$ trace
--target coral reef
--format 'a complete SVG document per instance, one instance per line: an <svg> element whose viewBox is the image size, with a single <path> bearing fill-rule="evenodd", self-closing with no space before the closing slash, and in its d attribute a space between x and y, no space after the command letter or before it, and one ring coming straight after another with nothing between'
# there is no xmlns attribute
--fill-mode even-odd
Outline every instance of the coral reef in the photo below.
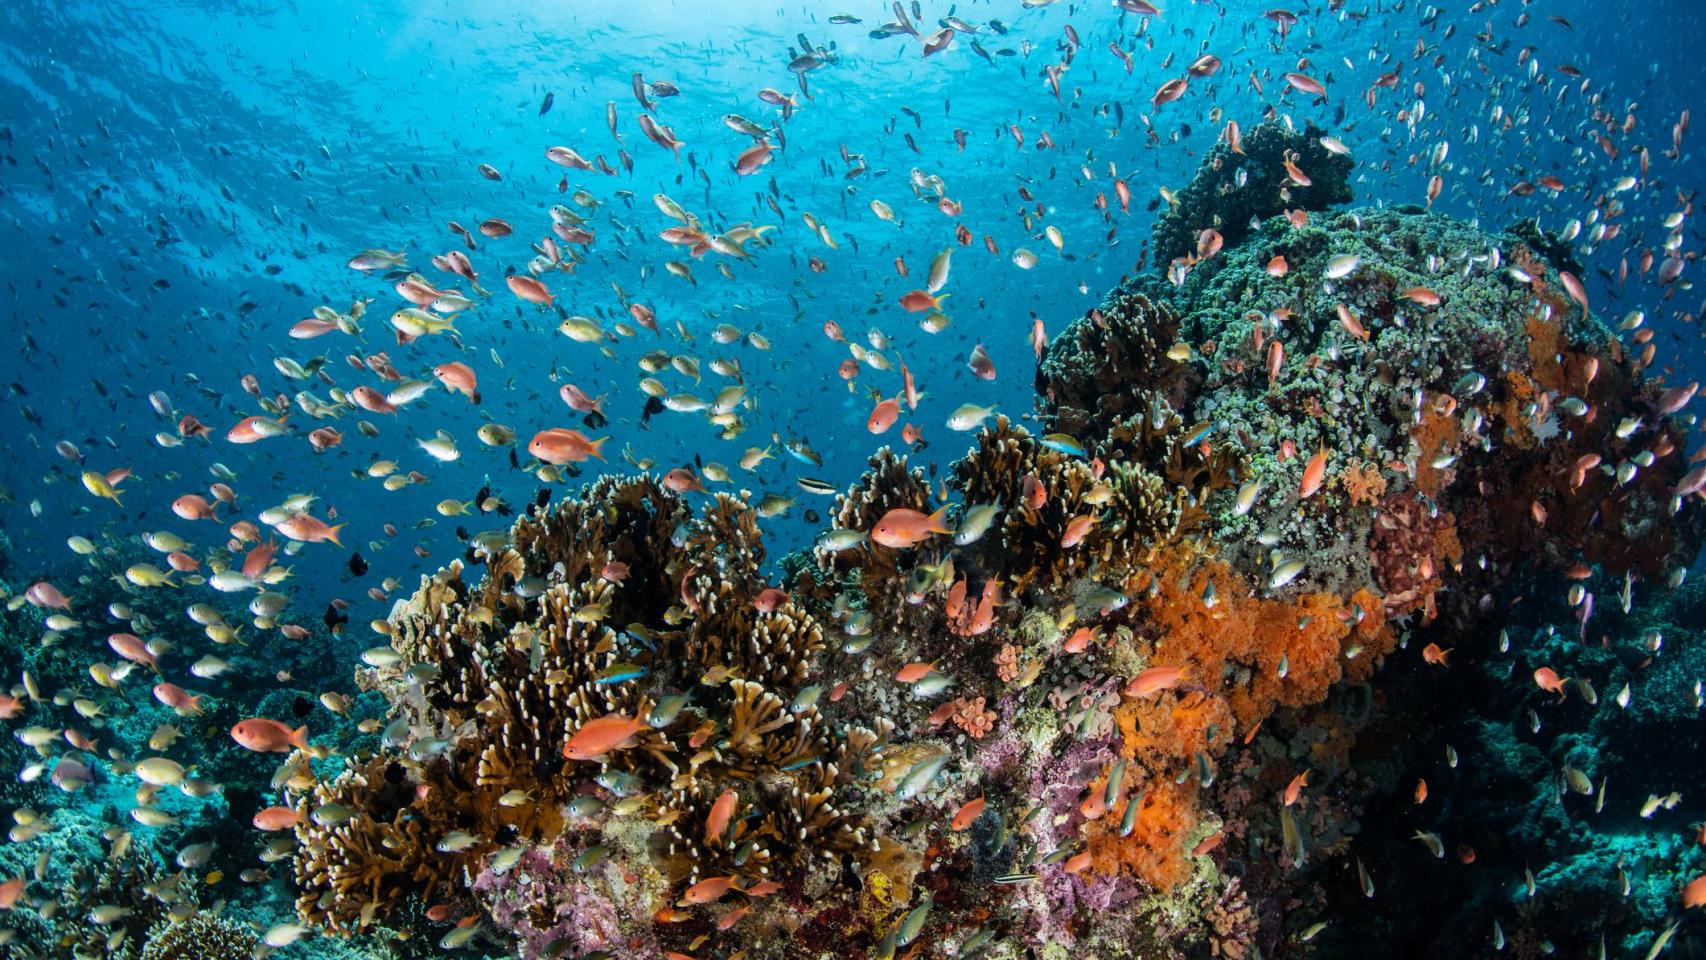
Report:
<svg viewBox="0 0 1706 960"><path fill-rule="evenodd" d="M296 909L324 929L352 934L406 913L519 956L742 953L753 958L897 956L922 944L951 954L1256 957L1351 935L1308 904L1330 898L1343 917L1381 888L1426 882L1442 861L1506 872L1518 849L1554 856L1523 913L1467 896L1468 880L1422 893L1425 916L1461 915L1482 930L1502 916L1519 951L1540 950L1550 918L1600 905L1628 876L1625 847L1575 825L1608 750L1626 751L1699 705L1654 697L1664 718L1590 711L1597 680L1662 676L1682 687L1653 627L1623 629L1633 594L1666 599L1706 533L1706 512L1673 496L1685 470L1683 424L1660 413L1659 387L1569 290L1563 253L1535 228L1498 235L1412 208L1323 212L1348 198L1348 161L1313 128L1299 135L1274 122L1217 149L1156 230L1157 275L1128 280L1050 343L1037 373L1039 431L998 416L934 489L926 473L886 447L834 506L830 529L771 586L753 507L724 493L693 503L649 476L604 480L478 544L395 607L359 681L387 705L377 749L354 756L332 780L286 786L297 814ZM1577 623L1488 654L1472 640L1528 590L1550 590L1545 616ZM1513 677L1537 677L1522 727L1490 717ZM1520 811L1428 799L1433 789L1530 798ZM1466 934L1431 939L1441 956L1469 951ZM1657 894L1618 916L1653 922ZM1623 610L1598 616L1587 583ZM1676 841L1661 854L1672 870L1689 858ZM1444 696L1446 675L1472 678Z"/></svg>

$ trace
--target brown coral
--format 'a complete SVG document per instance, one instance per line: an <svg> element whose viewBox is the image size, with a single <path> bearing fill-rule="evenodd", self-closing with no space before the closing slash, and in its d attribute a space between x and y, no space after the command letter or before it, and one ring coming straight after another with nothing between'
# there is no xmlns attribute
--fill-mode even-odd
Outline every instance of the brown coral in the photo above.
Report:
<svg viewBox="0 0 1706 960"><path fill-rule="evenodd" d="M720 874L755 883L827 858L872 855L878 848L858 815L843 810L854 780L890 727L831 726L801 693L825 642L817 619L792 602L758 610L763 550L751 508L743 499L717 495L694 517L682 499L648 477L601 480L581 497L517 521L508 545L485 555L486 576L470 585L459 561L429 579L392 617L392 644L401 662L371 671L365 682L385 693L411 744L370 758L299 798L299 912L337 931L358 926L410 893L466 888L496 850L519 841L548 843L564 830L563 805L581 796L655 796L620 815L654 836L661 883L673 886ZM624 747L590 761L565 760L564 746L586 722L611 715L651 720ZM741 817L724 828L711 826L710 803L729 790L739 797ZM313 813L336 806L352 812L336 822L317 823ZM614 562L626 566L626 578L604 575ZM608 787L611 775L632 779L632 786Z"/></svg>

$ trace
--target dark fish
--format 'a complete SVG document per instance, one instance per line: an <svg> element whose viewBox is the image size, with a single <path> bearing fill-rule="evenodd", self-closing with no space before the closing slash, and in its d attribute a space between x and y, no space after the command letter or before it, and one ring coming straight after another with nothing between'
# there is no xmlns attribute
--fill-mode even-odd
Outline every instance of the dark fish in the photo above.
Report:
<svg viewBox="0 0 1706 960"><path fill-rule="evenodd" d="M554 102L554 94L551 92L547 92L543 99L539 109L539 116L543 116L551 110Z"/></svg>
<svg viewBox="0 0 1706 960"><path fill-rule="evenodd" d="M347 615L341 613L335 605L328 604L322 619L327 628L335 635L340 634L342 625L347 623L349 619Z"/></svg>
<svg viewBox="0 0 1706 960"><path fill-rule="evenodd" d="M363 576L368 572L368 564L358 551L352 554L348 562L348 568L353 575L358 577Z"/></svg>

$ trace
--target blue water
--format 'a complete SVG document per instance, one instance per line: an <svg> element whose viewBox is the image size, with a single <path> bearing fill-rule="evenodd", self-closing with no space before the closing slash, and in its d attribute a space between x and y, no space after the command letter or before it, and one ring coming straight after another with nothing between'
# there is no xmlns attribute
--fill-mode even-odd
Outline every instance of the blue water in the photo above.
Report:
<svg viewBox="0 0 1706 960"><path fill-rule="evenodd" d="M0 522L13 541L16 575L75 577L84 565L64 545L76 533L145 558L137 533L170 528L207 549L225 534L171 515L174 497L205 490L218 463L232 470L243 516L302 492L349 524L343 542L405 585L462 550L452 531L497 528L502 518L438 518L433 504L481 489L524 503L536 484L473 434L488 416L520 434L579 421L555 396L564 380L610 398L606 469L630 469L618 451L665 469L700 459L728 464L739 487L799 497L789 515L766 522L779 549L806 543L828 499L799 492L802 474L846 484L882 442L865 429L873 389L892 397L899 375L866 368L851 393L836 370L848 353L821 330L832 319L856 342L880 329L928 395L914 419L929 444L917 462L946 465L967 443L942 425L947 411L968 400L1018 415L1032 406L1031 317L1055 333L1142 259L1160 187L1181 188L1229 118L1253 128L1266 104L1329 129L1355 151L1358 203L1421 203L1433 172L1445 181L1435 208L1500 227L1520 214L1559 228L1633 160L1610 164L1593 143L1579 80L1533 85L1516 57L1528 45L1543 72L1570 63L1592 78L1611 123L1631 113L1655 149L1649 185L1625 195L1624 235L1588 259L1594 296L1607 317L1644 307L1670 355L1701 365L1692 293L1654 303L1651 284L1612 284L1620 260L1663 240L1658 221L1703 179L1690 133L1679 161L1656 155L1695 94L1703 13L1696 3L1503 5L1427 16L1415 4L1318 4L1282 43L1255 6L1171 3L1148 23L1105 4L962 4L956 14L983 29L926 59L915 40L866 35L892 13L875 2L846 6L863 24L831 26L825 5L620 3L9 4L0 15L0 229L11 348L0 359L8 449ZM344 359L383 348L406 377L461 358L481 376L482 407L436 389L398 416L345 414L342 447L316 456L303 436L320 425L292 408L291 435L240 448L221 439L239 418L261 412L238 379L253 372L267 396L299 390L271 361L322 356L340 387L375 382ZM585 263L547 279L565 310L611 322L626 315L614 285L655 310L666 333L611 342L612 357L552 332L558 318L508 295L501 276L526 265L563 177L599 199ZM397 347L384 320L401 302L386 282L344 264L363 248L406 249L410 265L444 287L467 285L426 265L429 255L463 247L445 225L505 218L517 232L470 252L491 297L459 319L465 352L440 335ZM753 401L744 434L726 442L697 414L662 413L641 426L638 358L654 349L739 360ZM663 272L663 261L689 258L655 236L671 223L649 199L661 190L713 225L775 224L774 243L743 262L713 254L692 262L696 286ZM355 624L380 614L332 547L308 546L293 562L294 615L308 619L333 595L352 599ZM896 304L942 247L955 246L948 329L932 336ZM740 177L731 162L752 141L720 122L730 112L775 127L781 112L756 96L769 86L798 99L772 163ZM291 341L284 332L319 303L341 308L374 297L361 347L341 335ZM679 159L641 134L631 74L679 86L656 110L684 144ZM121 507L89 496L54 443L72 441L94 469L131 468ZM214 429L213 440L163 450L150 437L173 428L146 399L156 389ZM1220 72L1156 111L1149 97L1205 48L1224 59ZM773 440L804 439L824 457L820 468L777 454L753 473L734 466L743 451ZM542 156L551 144L634 164L615 176L561 169ZM430 480L395 493L352 473L383 457ZM946 217L908 187L913 169L939 176L964 215ZM800 83L787 65L800 33L836 56ZM1331 91L1326 105L1279 93L1300 59ZM1507 198L1509 184L1553 171L1571 186L1562 195ZM722 321L769 338L772 350L712 343L709 330ZM1132 210L1105 217L1091 201L1112 191L1112 170L1132 185ZM462 459L438 464L415 445L442 428L457 438ZM1071 28L1080 44L1055 93L1044 77ZM981 341L999 370L993 383L973 378L965 359ZM703 386L666 371L659 379L707 398L728 381L706 370ZM1402 71L1372 113L1361 96L1378 74ZM1392 115L1420 98L1426 110L1412 132ZM805 213L821 221L840 246L831 250L806 228ZM1028 272L1009 260L1021 245L1039 256ZM869 200L888 202L901 223L879 221ZM925 33L953 7L924 7ZM1135 52L1129 76L1108 44ZM844 150L869 168L850 180ZM957 222L973 231L971 246L954 242ZM1493 108L1520 121L1498 131ZM1058 226L1062 254L1042 233ZM1449 142L1443 166L1427 153Z"/></svg>
<svg viewBox="0 0 1706 960"><path fill-rule="evenodd" d="M223 712L285 717L319 710L294 688L350 691L356 651L379 642L366 626L505 515L441 517L435 505L487 490L519 511L539 490L524 445L540 429L569 426L606 439L606 456L552 489L564 497L600 472L725 464L735 481L710 488L795 497L788 513L763 521L771 559L812 542L834 502L798 486L806 476L843 489L909 422L923 432L912 462L941 476L972 440L943 423L964 402L1024 417L1035 405L1032 323L1056 335L1125 277L1156 270L1149 231L1232 120L1250 131L1269 113L1320 126L1352 151L1357 204L1425 204L1438 176L1433 209L1498 230L1529 216L1555 231L1585 220L1575 249L1595 312L1610 323L1644 310L1667 386L1706 378L1693 263L1668 287L1637 271L1706 178L1694 128L1671 157L1672 129L1699 102L1706 5L1693 0L1638 3L1315 0L1282 37L1264 4L1164 1L1160 18L1141 18L1110 3L906 3L923 35L952 15L976 27L928 57L915 37L869 35L896 14L891 3L623 2L25 2L0 5L0 289L5 290L0 515L7 596L45 578L73 595L137 562L167 564L141 535L171 530L201 562L227 558L228 523L306 494L314 516L345 524L341 544L292 548L284 622L314 625L332 600L348 601L349 631L294 648L245 622L246 647L210 645L173 609L209 601L238 624L252 595L187 587L173 597L157 636L178 644L167 677L221 700ZM433 366L460 359L479 374L481 404L434 387L400 412L315 419L291 402L286 435L238 446L225 432L263 407L242 385L251 374L263 397L387 385L347 360L384 351L403 376L433 382ZM433 255L466 251L487 290L447 334L397 345L387 319L403 303L390 280L346 266L364 248L398 250L433 284L472 295L469 283L429 265ZM711 372L713 359L739 363L744 430L728 440L700 413L645 413L641 362L658 351L699 360L702 383L669 368L653 374L669 391L709 399L736 379ZM505 273L524 272L559 203L583 213L595 238L573 271L546 274L556 308L523 303L506 289ZM180 845L244 823L271 759L242 756L231 791L160 835ZM713 233L745 223L776 228L741 259L666 244L659 192L696 214ZM126 774L103 760L87 818L50 840L73 852L140 803ZM930 334L900 304L942 249L954 250L943 331ZM555 331L563 314L627 323L630 301L654 310L662 331L581 344ZM370 299L362 338L287 336L319 304L339 310ZM285 882L222 887L258 925L290 916ZM171 503L223 479L237 496L218 524L179 519ZM924 398L882 437L866 428L876 399L899 393L904 362ZM773 130L774 159L748 176L733 167L753 140L725 124L731 113ZM99 731L102 749L132 749L150 733L127 707ZM99 636L117 620L84 609L64 648L107 656ZM608 424L588 426L557 397L565 382L605 398ZM1160 108L1151 97L1206 52L1223 65ZM634 75L652 83L645 107L683 143L677 156L642 133ZM1681 666L1664 680L1676 720L1654 742L1692 737ZM1679 829L1629 855L1680 867L1692 838ZM610 164L616 174L563 169L544 157L557 144ZM850 348L825 335L827 322L886 362L841 375ZM189 680L187 663L211 650L234 661L223 680ZM468 248L451 229L491 218L516 230ZM121 470L120 504L90 496L80 474ZM384 459L425 481L389 492L367 468ZM7 807L50 793L0 769ZM1482 797L1451 800L1451 840L1467 832ZM1461 744L1469 771L1504 743L1490 733ZM1614 209L1620 234L1589 249L1595 210ZM212 436L166 447L184 413L208 425ZM226 736L208 725L177 756L211 756ZM1322 80L1325 103L1285 90L1290 70ZM475 437L487 421L514 429L517 448L488 447ZM462 455L440 463L417 445L444 430ZM1507 783L1540 781L1510 738ZM1536 813L1527 827L1585 845L1584 835ZM75 723L61 706L30 705L24 723ZM344 748L357 739L317 711L314 732ZM278 359L323 364L324 378L288 379ZM1547 888L1568 889L1568 868L1534 859ZM1565 188L1514 197L1512 185L1549 176ZM998 375L979 380L966 361L981 343ZM315 454L309 430L338 428L342 445ZM230 845L218 867L253 868L252 849ZM1670 873L1636 899L1669 907ZM1680 249L1701 249L1698 215L1689 209ZM799 73L788 66L808 46L826 63ZM796 101L789 115L758 96L767 87ZM960 213L942 212L926 182L938 182ZM1623 126L1614 159L1595 134ZM128 696L147 707L146 679L137 670ZM1616 785L1613 802L1624 818L1639 806ZM821 465L789 455L788 442L810 445ZM742 470L743 452L769 447L770 458ZM668 273L666 261L690 264L693 283ZM1116 177L1130 186L1129 211L1115 201ZM23 869L17 843L0 882ZM98 554L77 556L70 539L87 538Z"/></svg>

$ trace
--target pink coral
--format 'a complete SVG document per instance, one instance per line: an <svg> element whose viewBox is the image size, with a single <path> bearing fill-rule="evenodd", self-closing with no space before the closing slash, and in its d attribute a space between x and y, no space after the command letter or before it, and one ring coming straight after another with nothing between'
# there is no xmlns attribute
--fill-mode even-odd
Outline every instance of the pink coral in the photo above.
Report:
<svg viewBox="0 0 1706 960"><path fill-rule="evenodd" d="M993 729L997 716L994 711L985 709L986 697L980 696L972 700L956 699L955 708L952 718L953 722L974 739L980 739Z"/></svg>

